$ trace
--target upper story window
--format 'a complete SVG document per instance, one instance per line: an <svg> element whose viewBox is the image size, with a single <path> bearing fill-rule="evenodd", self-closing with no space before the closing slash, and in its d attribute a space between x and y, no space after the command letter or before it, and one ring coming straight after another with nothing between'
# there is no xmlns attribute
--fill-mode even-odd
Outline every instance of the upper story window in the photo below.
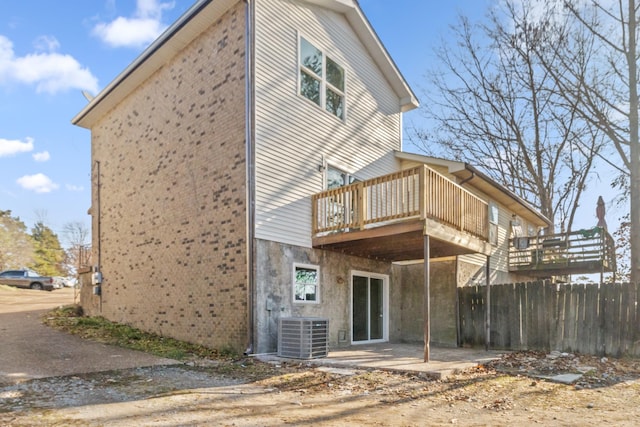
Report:
<svg viewBox="0 0 640 427"><path fill-rule="evenodd" d="M355 177L344 171L333 166L329 165L327 168L327 172L326 176L327 180L326 185L326 189L332 189L341 187L356 182L357 180Z"/></svg>
<svg viewBox="0 0 640 427"><path fill-rule="evenodd" d="M489 212L489 242L494 245L498 245L498 232L499 210L498 206L494 201L490 201L488 206Z"/></svg>
<svg viewBox="0 0 640 427"><path fill-rule="evenodd" d="M300 83L300 94L339 118L344 120L345 104L345 73L344 68L327 56L319 49L304 38L300 37L299 57Z"/></svg>

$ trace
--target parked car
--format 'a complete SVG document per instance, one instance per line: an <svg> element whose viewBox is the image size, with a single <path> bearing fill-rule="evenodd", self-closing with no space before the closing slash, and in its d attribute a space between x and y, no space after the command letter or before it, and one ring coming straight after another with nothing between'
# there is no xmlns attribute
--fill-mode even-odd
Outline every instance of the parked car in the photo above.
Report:
<svg viewBox="0 0 640 427"><path fill-rule="evenodd" d="M53 277L54 283L54 288L74 287L76 286L77 279L73 277L67 277L55 276Z"/></svg>
<svg viewBox="0 0 640 427"><path fill-rule="evenodd" d="M55 289L60 289L66 286L66 278L58 276L54 276L53 279L53 285Z"/></svg>
<svg viewBox="0 0 640 427"><path fill-rule="evenodd" d="M29 270L8 270L0 273L0 284L5 285L23 288L28 288L36 290L45 290L50 291L54 289L54 281L52 277L44 277L33 271Z"/></svg>

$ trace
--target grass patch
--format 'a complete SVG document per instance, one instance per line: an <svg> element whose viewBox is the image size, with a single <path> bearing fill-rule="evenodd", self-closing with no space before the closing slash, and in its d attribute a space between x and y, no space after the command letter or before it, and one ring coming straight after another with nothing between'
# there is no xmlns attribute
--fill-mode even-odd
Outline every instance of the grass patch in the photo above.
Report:
<svg viewBox="0 0 640 427"><path fill-rule="evenodd" d="M82 309L79 305L70 305L53 310L45 316L44 323L52 327L84 338L122 347L145 352L158 356L178 360L193 358L202 358L231 360L237 357L237 353L228 346L220 350L215 350L199 345L185 342L151 333L145 332L127 325L112 322L102 317L91 317L83 316Z"/></svg>

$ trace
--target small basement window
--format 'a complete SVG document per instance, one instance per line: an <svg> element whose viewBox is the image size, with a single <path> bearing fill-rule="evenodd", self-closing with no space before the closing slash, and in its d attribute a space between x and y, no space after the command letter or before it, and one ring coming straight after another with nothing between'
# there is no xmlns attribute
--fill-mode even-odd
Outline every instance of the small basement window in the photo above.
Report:
<svg viewBox="0 0 640 427"><path fill-rule="evenodd" d="M294 302L301 303L319 303L319 266L314 265L294 264L293 271L293 288Z"/></svg>

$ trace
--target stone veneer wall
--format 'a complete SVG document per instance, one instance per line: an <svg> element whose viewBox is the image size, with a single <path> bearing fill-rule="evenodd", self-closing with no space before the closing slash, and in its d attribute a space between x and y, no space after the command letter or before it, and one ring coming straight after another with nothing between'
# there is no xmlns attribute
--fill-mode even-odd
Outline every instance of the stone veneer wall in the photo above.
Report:
<svg viewBox="0 0 640 427"><path fill-rule="evenodd" d="M93 247L99 254L103 276L101 314L111 320L132 325L148 331L217 348L230 347L240 351L247 345L247 266L245 130L245 20L243 3L239 2L218 21L134 91L92 129L93 191ZM85 297L82 304L93 312L97 304Z"/></svg>

